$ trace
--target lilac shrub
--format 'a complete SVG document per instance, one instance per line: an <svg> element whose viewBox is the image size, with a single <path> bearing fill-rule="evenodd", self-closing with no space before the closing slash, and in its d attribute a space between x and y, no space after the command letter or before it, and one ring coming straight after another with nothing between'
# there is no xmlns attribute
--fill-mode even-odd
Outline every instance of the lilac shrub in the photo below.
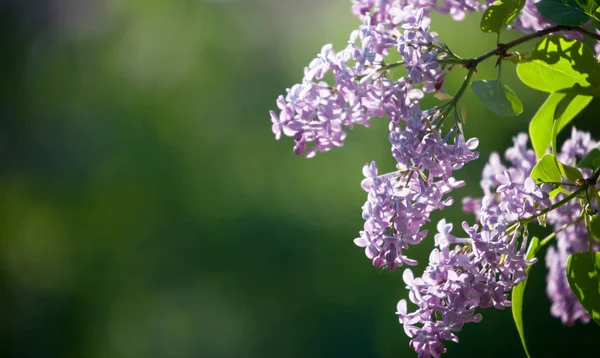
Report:
<svg viewBox="0 0 600 358"><path fill-rule="evenodd" d="M482 198L465 198L462 202L464 212L475 214L476 224L461 223L464 234L455 234L453 224L444 219L438 222L428 263L423 273L417 277L410 268L404 268L403 277L410 299L399 301L396 313L418 357L437 357L446 352L444 341L458 342L457 334L465 323L482 321L481 307L503 309L512 306L513 289L524 284L530 266L539 260L535 256L538 249L550 243L544 260L548 269L547 292L552 304L550 312L568 327L578 320L586 323L600 314L582 300L580 277L591 276L579 267L572 268L570 262L588 254L581 262L592 262L600 246L593 238L592 222L598 209L597 181L600 174L600 149L588 134L574 130L559 153L556 149L556 135L589 101L589 96L600 96L600 76L592 76L597 71L595 58L584 60L586 50L575 56L560 49L575 49L585 45L576 40L586 35L600 42L600 36L583 26L596 18L582 7L576 20L548 10L550 0L531 1L415 0L352 0L352 11L363 23L350 34L347 46L337 53L330 43L305 67L303 80L277 99L278 112L271 111L272 129L277 140L283 135L294 139L294 153L309 158L343 145L348 131L356 125L368 126L373 118L386 118L389 124L389 143L397 170L381 174L374 161L364 165L362 187L368 197L362 208L363 228L353 243L365 250L365 254L375 267L392 271L401 266L414 266L418 262L407 255L410 246L420 244L430 236L425 228L434 210L442 210L454 202L449 192L467 184L452 177L454 172L478 157L478 139L465 137L463 96L481 61L497 56L498 78L493 81L480 81L471 88L486 105L500 116L521 114L521 103L513 92L500 81L500 63L505 59L517 60L518 66L534 66L544 61L542 70L527 68L520 80L534 88L544 90L549 87L544 79L539 83L528 74L545 71L548 78L576 77L589 72L587 82L567 84L559 91L549 89L550 96L544 106L555 106L538 112L534 121L546 123L530 127L534 150L528 148L529 136L517 134L511 147L505 151L505 165L497 153L492 153L481 175ZM430 28L430 12L449 14L455 20L463 20L465 13L484 11L481 28L484 32L500 32L507 27L531 34L505 44L497 43L496 48L475 58L464 59L452 52ZM522 56L508 52L515 46L536 38L546 41L536 50L544 55L522 62ZM463 68L468 72L461 87L453 96L443 89L446 75L455 68ZM529 237L528 226L536 222L553 229L553 233L541 241ZM421 101L428 94L446 102L433 108L422 108ZM558 56L567 58L577 72L571 74L565 64L556 65ZM525 347L522 325L515 315L515 321ZM396 67L404 68L404 75L397 75ZM556 32L564 37L543 37Z"/></svg>

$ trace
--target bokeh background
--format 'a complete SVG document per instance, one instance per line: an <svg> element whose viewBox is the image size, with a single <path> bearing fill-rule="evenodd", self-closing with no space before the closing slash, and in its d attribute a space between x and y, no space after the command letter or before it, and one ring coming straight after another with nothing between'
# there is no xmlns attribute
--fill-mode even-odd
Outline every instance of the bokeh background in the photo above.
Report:
<svg viewBox="0 0 600 358"><path fill-rule="evenodd" d="M385 120L374 121L372 127L352 130L344 147L308 160L292 155L292 140L274 141L268 111L275 108L275 98L302 78L303 68L327 42L340 49L359 22L350 12L350 0L247 0L227 1L177 0L0 0L0 358L79 357L233 357L414 357L407 339L394 314L397 301L406 295L400 272L390 273L376 271L352 241L362 226L360 207L366 198L360 187L362 165L376 159L383 170L392 168ZM507 147L516 133L523 130L545 95L518 84L512 64L505 64L503 77L522 98L526 112L518 118L497 118L467 92L467 135L481 138L481 157L456 175L470 184L454 193L457 203L465 195L480 195L479 174L490 153ZM536 357L592 356L600 329L592 324L566 328L548 314L550 305L544 293L545 266L535 265L525 298L525 324L531 352ZM468 324L460 334L461 344L448 343L448 357L519 357L524 356L509 311L486 310L481 324ZM478 31L479 14L458 23L436 14L432 26L454 51L466 58L493 48L495 37ZM579 127L598 131L596 101L574 122ZM473 220L455 207L434 219ZM429 240L410 252L423 263L433 243ZM465 72L457 69L447 83L448 92L456 91ZM494 78L493 63L482 65L478 78Z"/></svg>

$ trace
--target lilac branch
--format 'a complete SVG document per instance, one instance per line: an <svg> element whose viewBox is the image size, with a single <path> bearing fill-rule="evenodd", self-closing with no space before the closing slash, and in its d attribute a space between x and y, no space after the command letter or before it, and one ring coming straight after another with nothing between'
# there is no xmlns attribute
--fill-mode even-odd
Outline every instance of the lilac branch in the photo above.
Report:
<svg viewBox="0 0 600 358"><path fill-rule="evenodd" d="M542 240L540 242L539 247L541 248L543 247L554 239L557 235L559 233L565 230L569 227L577 224L583 220L584 218L584 213L583 211L581 216L576 220L572 222L566 224L561 227L557 230L551 234L547 236Z"/></svg>
<svg viewBox="0 0 600 358"><path fill-rule="evenodd" d="M501 56L506 56L509 49L526 42L549 34L561 31L569 31L578 32L588 36L600 42L600 35L589 31L581 27L561 25L556 25L527 35L505 44L498 44L497 48L486 53L478 57L472 59L466 60L464 66L469 69L476 68L478 64L488 58L496 55Z"/></svg>
<svg viewBox="0 0 600 358"><path fill-rule="evenodd" d="M537 214L524 219L521 223L525 224L543 215L547 214L547 213L556 209L567 203L576 197L583 191L586 189L586 186L582 186L577 190L570 194L570 195L555 203L551 206L541 211Z"/></svg>

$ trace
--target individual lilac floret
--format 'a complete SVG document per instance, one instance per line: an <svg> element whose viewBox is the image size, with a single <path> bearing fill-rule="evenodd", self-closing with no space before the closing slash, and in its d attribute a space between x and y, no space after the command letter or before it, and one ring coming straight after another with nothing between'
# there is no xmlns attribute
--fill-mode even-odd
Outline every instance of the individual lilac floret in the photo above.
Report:
<svg viewBox="0 0 600 358"><path fill-rule="evenodd" d="M387 116L394 122L406 119L414 108L418 108L418 101L426 93L440 90L448 69L438 61L448 55L441 50L443 46L429 28L429 19L422 10L410 6L395 10L398 27L389 23L376 24L368 14L364 16L363 24L351 34L348 46L337 54L331 45L325 45L319 55L306 67L303 81L287 90L287 95L277 99L278 113L271 111L272 128L278 140L282 134L293 138L295 142L294 152L309 157L342 145L346 137L345 128L351 129L356 125L369 126L370 118ZM408 72L408 76L395 79L389 78L384 60L391 50L398 51ZM333 84L322 81L327 73L332 73Z"/></svg>
<svg viewBox="0 0 600 358"><path fill-rule="evenodd" d="M546 265L549 270L547 277L547 293L552 303L551 310L552 315L561 319L563 324L570 326L577 320L587 323L590 319L570 288L566 275L566 263L569 255L576 252L581 252L588 249L587 231L584 222L579 222L557 233L556 247L549 247L545 259ZM505 157L510 164L508 168L501 163L498 154L493 153L483 171L481 185L485 195L482 199L466 198L463 202L463 211L475 213L480 221L488 220L489 213L497 213L501 211L500 207L512 205L505 198L496 196L493 191L501 191L512 183L532 180L529 176L536 162L536 157L534 151L527 148L528 136L520 133L514 140L514 145L505 151ZM558 160L567 165L575 166L577 162L596 145L588 133L580 132L573 128L570 139L565 142L557 156ZM575 222L579 217L581 210L578 200L574 200L548 213L545 221L557 232L563 225ZM554 203L565 198L566 194L559 194L550 201ZM587 169L582 172L588 177L591 173ZM596 249L600 249L600 245L594 243ZM535 201L530 203L534 205L540 202ZM500 221L500 216L496 215Z"/></svg>
<svg viewBox="0 0 600 358"><path fill-rule="evenodd" d="M420 357L438 357L446 351L442 341L447 340L459 342L455 332L460 331L465 323L481 321L481 315L475 312L475 308L493 307L502 309L511 305L508 296L512 288L524 280L526 276L526 268L534 262L525 260L528 238L516 227L511 227L514 223L537 214L549 205L548 194L549 186L539 187L529 178L524 182L515 182L506 170L496 178L501 184L496 193L506 205L497 205L491 210L486 199L482 204L481 225L470 226L464 221L462 226L468 237L458 238L451 234L453 226L444 220L440 221L437 226L438 232L435 236L435 248L430 255L429 264L421 277L415 278L410 269L405 270L403 277L409 291L409 300L417 306L415 312L408 312L406 300L398 302L397 313L407 335L412 338L410 344Z"/></svg>

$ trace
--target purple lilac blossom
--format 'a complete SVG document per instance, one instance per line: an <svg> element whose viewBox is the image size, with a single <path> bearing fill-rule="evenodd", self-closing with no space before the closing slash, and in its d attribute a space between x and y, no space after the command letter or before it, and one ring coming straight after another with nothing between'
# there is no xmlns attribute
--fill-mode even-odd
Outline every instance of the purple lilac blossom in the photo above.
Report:
<svg viewBox="0 0 600 358"><path fill-rule="evenodd" d="M552 304L550 313L555 317L560 318L563 324L571 327L578 319L585 323L589 322L590 318L572 292L569 286L566 275L566 263L569 255L576 252L581 252L588 249L587 232L584 221L570 226L557 234L555 246L549 247L545 259L546 265L549 270L547 277L547 294ZM475 213L479 219L482 215L481 207L484 200L490 205L500 205L501 201L493 195L493 190L503 184L497 180L497 174L506 171L518 182L525 180L530 174L532 169L536 162L536 157L534 151L527 148L528 136L520 133L514 140L514 145L505 152L505 158L511 164L508 168L502 164L497 153L492 154L488 163L484 168L482 175L481 184L484 194L484 199L464 198L463 203L463 211L470 213ZM565 142L557 156L558 160L567 165L575 166L578 161L595 146L595 142L591 140L589 133L580 132L573 128L570 139ZM581 207L576 199L547 214L546 221L555 231L559 230L562 226L576 221L581 213ZM551 200L554 203L564 198L566 194L559 194ZM591 174L589 170L584 170L583 174L587 176ZM594 243L596 250L600 249L600 245Z"/></svg>
<svg viewBox="0 0 600 358"><path fill-rule="evenodd" d="M481 213L478 224L470 226L464 221L462 227L467 234L466 238L458 238L452 234L453 225L442 219L437 226L438 232L435 236L435 248L430 255L429 264L421 277L415 278L410 268L405 270L403 277L409 291L409 300L417 306L416 311L408 312L406 299L398 302L397 313L406 333L411 339L410 345L417 352L419 357L438 357L446 351L442 341L447 340L459 342L455 332L460 331L465 323L481 321L481 315L476 312L476 308L496 307L500 309L511 306L508 296L513 287L525 279L527 266L534 262L525 259L528 240L518 227L512 227L513 223L537 214L550 205L548 192L552 189L549 185L537 186L532 178L518 181L507 170L496 175L495 180L500 183L495 193L502 204L497 205L485 197L481 203Z"/></svg>
<svg viewBox="0 0 600 358"><path fill-rule="evenodd" d="M438 61L446 56L436 34L430 31L429 13L433 10L443 13L450 13L455 20L461 20L466 13L485 10L494 0L481 1L473 0L447 0L443 1L425 0L352 0L352 11L362 19L363 24L351 34L347 47L336 54L331 44L324 46L318 56L306 67L303 81L287 90L287 95L277 98L278 113L271 111L272 127L276 139L280 139L281 133L294 139L294 153L312 158L316 153L330 150L334 147L342 146L346 137L345 128L351 129L357 124L368 126L370 119L386 115L393 122L406 118L407 114L425 93L441 90L448 68ZM535 0L529 0L511 28L527 32L536 31L552 25L540 16L535 7ZM394 47L400 55L409 75L395 80L386 77L385 59ZM330 70L333 76L332 85L322 80ZM596 46L596 52L600 53L600 46Z"/></svg>
<svg viewBox="0 0 600 358"><path fill-rule="evenodd" d="M571 290L565 273L567 260L570 254L589 250L588 234L584 221L579 223L568 227L557 234L556 246L548 249L545 259L548 270L546 292L552 303L551 314L560 319L564 325L571 326L578 320L584 323L588 323L590 318ZM568 165L575 166L578 161L593 148L596 144L591 138L589 133L579 132L573 128L571 136L563 145L561 151L557 156L560 161ZM578 201L572 201L548 214L547 221L556 230L566 224L576 221L581 213L581 209ZM558 194L556 201L564 198L566 194ZM599 251L600 247L594 240L594 249ZM584 175L589 176L592 172L584 170Z"/></svg>
<svg viewBox="0 0 600 358"><path fill-rule="evenodd" d="M354 240L355 244L360 247L364 247L366 256L371 259L375 267L385 267L390 271L405 264L410 265L416 265L416 261L407 257L403 252L408 246L420 243L427 234L427 230L422 230L422 226L429 221L430 213L435 210L440 210L453 203L453 198L444 196L453 189L464 185L463 181L457 181L451 177L435 181L433 174L426 180L413 170L405 170L379 175L374 161L363 168L364 179L361 185L368 194L367 202L363 206L364 230L360 232L360 237ZM477 153L472 153L475 158Z"/></svg>
<svg viewBox="0 0 600 358"><path fill-rule="evenodd" d="M377 23L386 22L390 22L394 17L394 9L410 5L420 8L425 10L428 16L432 10L445 14L450 14L454 20L458 21L463 20L467 13L480 12L488 8L496 0L486 0L482 1L472 0L441 0L443 1L432 0L352 0L352 9L353 13L361 18L370 14ZM510 26L511 29L527 32L532 32L540 30L553 25L553 24L541 16L537 10L535 3L541 0L527 0L520 14Z"/></svg>
<svg viewBox="0 0 600 358"><path fill-rule="evenodd" d="M431 33L429 27L430 19L424 15L424 11L408 6L394 12L394 22L376 24L368 14L364 16L362 25L351 34L348 46L337 54L331 45L325 45L318 56L306 67L303 81L287 90L287 95L278 97L279 115L271 110L272 128L277 140L283 134L293 138L295 142L294 153L312 157L318 152L328 151L337 146L342 146L346 136L344 129L359 125L369 126L369 119L386 115L393 122L404 120L419 107L418 101L425 93L440 90L448 69L438 61L447 54L440 50L442 44L437 39L437 34ZM408 76L395 79L387 78L384 59L393 48L399 53L408 72ZM332 73L334 83L330 84L322 80L328 72Z"/></svg>
<svg viewBox="0 0 600 358"><path fill-rule="evenodd" d="M390 139L393 157L398 161L398 171L379 176L374 162L363 169L366 178L362 185L368 193L368 199L363 207L364 229L354 243L365 248L366 255L376 267L384 266L391 270L404 264L414 265L416 261L410 259L402 253L410 245L418 244L428 233L422 229L432 211L442 209L454 201L446 196L452 189L464 185L451 176L452 172L479 156L474 150L478 144L477 139L465 140L459 123L443 136L439 124L441 112L436 109L422 112L419 101L426 93L440 90L448 69L438 61L446 55L442 50L443 46L429 28L430 20L422 9L407 6L401 9L391 8L392 18L387 22L376 23L369 14L364 14L362 27L352 33L348 47L340 53L334 53L331 45L326 45L319 56L306 68L303 83L292 87L285 98L281 96L277 102L281 111L279 115L271 111L273 131L278 139L282 133L295 139L294 153L312 157L319 151L327 151L336 146L341 146L346 135L342 128L351 128L356 124L368 126L370 118L387 116L390 121ZM382 75L383 60L393 47L398 51L408 75L395 80ZM331 86L324 82L315 83L314 79L320 80L328 71L332 71L335 84Z"/></svg>
<svg viewBox="0 0 600 358"><path fill-rule="evenodd" d="M366 165L363 170L365 177L361 185L368 194L367 201L363 206L364 229L360 233L360 237L354 241L357 246L364 247L366 256L371 259L375 267L385 267L390 271L405 264L415 265L416 261L408 258L403 252L408 246L420 243L428 233L421 227L429 221L430 214L435 210L441 210L453 203L453 198L445 196L453 189L464 185L463 181L457 181L451 176L453 171L459 169L466 163L478 158L478 153L474 151L479 142L475 137L465 142L463 135L454 129L442 138L439 130L429 130L424 119L431 115L427 112L414 111L403 131L398 124L390 123L390 140L399 171L378 175L375 162Z"/></svg>
<svg viewBox="0 0 600 358"><path fill-rule="evenodd" d="M485 0L483 3L476 0L447 0L443 1L427 0L352 0L352 9L353 13L361 18L371 13L376 22L389 22L393 17L394 8L398 9L407 6L412 6L426 10L428 15L432 9L443 14L450 14L454 20L458 21L464 19L466 13L481 11L485 10L494 0Z"/></svg>
<svg viewBox="0 0 600 358"><path fill-rule="evenodd" d="M432 10L444 14L450 14L455 21L462 21L467 13L481 12L488 8L496 0L485 0L481 1L473 0L390 0L352 0L352 12L360 18L362 18L368 14L372 14L373 19L378 23L383 22L390 22L394 17L393 13L395 8L401 8L404 6L412 6L426 10L425 13L428 17ZM528 33L535 32L556 24L547 20L538 12L535 4L542 0L526 0L524 7L513 23L508 26L511 29ZM566 32L563 36L579 39L583 37L581 34L573 32ZM600 45L596 44L595 52L600 58Z"/></svg>

